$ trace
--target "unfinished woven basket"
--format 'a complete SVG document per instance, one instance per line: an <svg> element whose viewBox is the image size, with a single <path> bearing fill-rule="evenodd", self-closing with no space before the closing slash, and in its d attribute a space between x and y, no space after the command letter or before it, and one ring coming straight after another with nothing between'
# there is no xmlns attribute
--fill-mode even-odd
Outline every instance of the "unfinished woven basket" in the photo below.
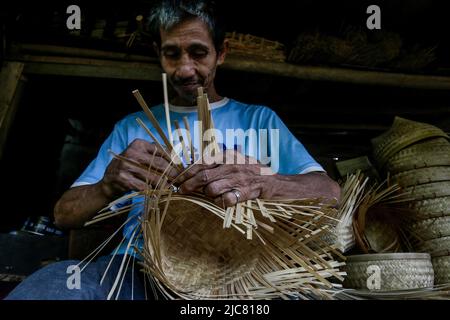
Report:
<svg viewBox="0 0 450 320"><path fill-rule="evenodd" d="M372 219L367 221L366 226L364 232L365 237L370 245L368 251L376 252L380 253L385 252L397 252L401 251L401 243L399 235L396 226L390 224L385 221L384 222L381 216L380 219Z"/></svg>
<svg viewBox="0 0 450 320"><path fill-rule="evenodd" d="M432 262L435 276L435 280L434 281L435 285L446 284L450 283L450 251L446 250L433 254L432 258Z"/></svg>
<svg viewBox="0 0 450 320"><path fill-rule="evenodd" d="M255 212L255 223L260 227L254 231L253 239L249 239L245 221L239 226L237 214L231 217L230 228L223 228L227 217L221 217L200 205L196 198L174 195L170 198L161 198L159 212L167 212L158 219L158 213L149 213L147 218L143 219L144 238L146 242L142 253L146 272L154 277L159 288L170 298L199 299L243 299L282 298L291 293L302 293L317 298L326 298L326 291L321 289L334 287L327 279L335 278L343 280L343 273L338 268L345 263L335 261L331 253L339 254L331 246L320 240L330 229L328 223L332 220L333 210L329 207L329 214L311 215L320 207L307 209L304 216L296 214L282 202L273 201L273 205L265 204L263 215L253 201L241 208L241 214L244 218L250 209ZM278 207L286 211L286 218L269 218L271 211ZM169 203L167 209L163 208L165 203ZM208 206L212 204L202 203Z"/></svg>
<svg viewBox="0 0 450 320"><path fill-rule="evenodd" d="M421 143L402 150L389 159L385 167L387 171L394 175L401 172L422 168L445 166L450 166L450 145L447 141L445 144L437 144Z"/></svg>
<svg viewBox="0 0 450 320"><path fill-rule="evenodd" d="M450 215L450 197L438 197L440 198L429 199L417 201L412 201L408 203L409 210L411 211L413 216L417 219L424 219L445 216Z"/></svg>
<svg viewBox="0 0 450 320"><path fill-rule="evenodd" d="M394 122L390 129L385 132L381 135L373 139L372 138L372 143L374 151L374 157L381 169L391 157L401 150L417 142L427 139L439 137L443 137L448 138L447 134L440 129L432 125L428 124L405 119L399 117L395 117Z"/></svg>
<svg viewBox="0 0 450 320"><path fill-rule="evenodd" d="M427 240L444 237L450 236L450 216L440 217L420 220L412 224L409 229L410 232L413 237L422 241Z"/></svg>
<svg viewBox="0 0 450 320"><path fill-rule="evenodd" d="M162 271L167 282L177 290L183 292L211 292L218 291L226 284L232 283L255 270L263 250L261 242L256 239L251 241L245 239L240 232L233 228L224 229L220 220L216 216L192 203L185 201L172 201L169 206L168 212L161 230L161 245Z"/></svg>
<svg viewBox="0 0 450 320"><path fill-rule="evenodd" d="M450 166L439 166L437 167L432 167L416 169L403 172L393 176L392 179L393 182L398 184L403 187L407 187L435 182L450 181Z"/></svg>
<svg viewBox="0 0 450 320"><path fill-rule="evenodd" d="M371 207L363 202L359 207L354 217L353 224L356 242L359 248L365 253L376 253L401 252L401 239L399 229L400 223L399 216L389 206L376 204ZM367 195L365 200L368 199Z"/></svg>
<svg viewBox="0 0 450 320"><path fill-rule="evenodd" d="M368 287L368 282L369 278L374 272L367 268L379 268L381 278L380 287L375 289L382 291L411 289L433 287L434 275L430 255L425 253L390 253L388 254L371 254L348 256L345 268L347 275L343 285L348 288L359 289L373 289Z"/></svg>

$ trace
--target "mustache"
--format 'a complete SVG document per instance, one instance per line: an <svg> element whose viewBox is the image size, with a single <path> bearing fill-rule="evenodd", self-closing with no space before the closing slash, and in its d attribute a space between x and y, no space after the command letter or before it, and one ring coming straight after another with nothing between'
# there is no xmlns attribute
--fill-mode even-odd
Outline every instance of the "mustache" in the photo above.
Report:
<svg viewBox="0 0 450 320"><path fill-rule="evenodd" d="M175 77L172 79L172 83L177 86L190 85L195 85L197 84L203 86L204 82L204 79L197 78L193 77L189 78L181 78Z"/></svg>

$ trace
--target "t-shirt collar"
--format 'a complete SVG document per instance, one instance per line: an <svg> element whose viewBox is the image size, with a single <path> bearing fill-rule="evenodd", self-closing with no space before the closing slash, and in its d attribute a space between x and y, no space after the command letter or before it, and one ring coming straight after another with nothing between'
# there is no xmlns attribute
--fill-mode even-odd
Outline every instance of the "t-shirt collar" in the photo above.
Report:
<svg viewBox="0 0 450 320"><path fill-rule="evenodd" d="M178 106L170 104L169 106L169 110L173 112L186 113L197 112L197 108L190 106ZM224 98L220 100L213 103L210 103L210 110L212 110L220 108L224 106L229 102L229 98L225 97Z"/></svg>

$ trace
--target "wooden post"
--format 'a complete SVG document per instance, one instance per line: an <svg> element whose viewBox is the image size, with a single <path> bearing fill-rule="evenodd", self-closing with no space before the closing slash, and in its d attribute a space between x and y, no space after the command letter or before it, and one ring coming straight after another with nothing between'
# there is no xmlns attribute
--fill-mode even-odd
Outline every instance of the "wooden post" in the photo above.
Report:
<svg viewBox="0 0 450 320"><path fill-rule="evenodd" d="M19 103L20 97L25 79L22 75L24 64L19 62L5 62L2 67L0 74L0 160L2 157L9 130L13 121L17 107Z"/></svg>

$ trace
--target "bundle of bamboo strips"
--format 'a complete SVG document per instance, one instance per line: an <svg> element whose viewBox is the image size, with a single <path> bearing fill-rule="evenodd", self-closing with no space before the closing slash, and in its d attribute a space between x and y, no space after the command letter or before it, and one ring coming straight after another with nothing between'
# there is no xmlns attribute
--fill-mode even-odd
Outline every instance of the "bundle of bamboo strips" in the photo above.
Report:
<svg viewBox="0 0 450 320"><path fill-rule="evenodd" d="M341 204L339 208L338 218L339 222L334 229L335 243L339 249L344 253L354 247L355 243L355 236L353 228L353 218L364 198L367 185L369 178L364 176L359 170L354 174L348 175L341 187L342 191L342 195Z"/></svg>

